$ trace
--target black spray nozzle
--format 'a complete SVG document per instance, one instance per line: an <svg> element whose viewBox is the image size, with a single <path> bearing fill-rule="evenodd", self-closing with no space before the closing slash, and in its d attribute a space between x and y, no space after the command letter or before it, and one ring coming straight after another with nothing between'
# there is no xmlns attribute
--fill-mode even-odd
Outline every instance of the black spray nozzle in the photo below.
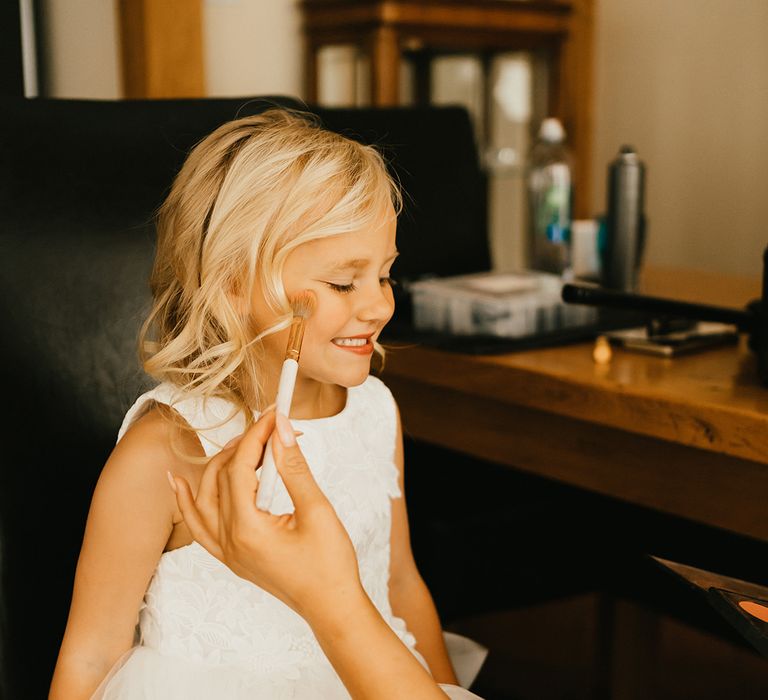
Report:
<svg viewBox="0 0 768 700"><path fill-rule="evenodd" d="M644 312L666 317L716 322L736 325L740 331L750 333L755 330L758 317L757 309L752 305L745 310L671 300L664 298L610 290L600 287L583 285L565 284L562 290L562 298L564 302Z"/></svg>
<svg viewBox="0 0 768 700"><path fill-rule="evenodd" d="M665 318L672 318L725 323L735 325L739 331L749 334L749 347L756 355L758 376L763 385L768 386L768 273L764 277L763 298L750 302L744 310L695 303L683 302L657 297L615 291L593 286L565 284L562 291L562 298L565 302L636 311Z"/></svg>

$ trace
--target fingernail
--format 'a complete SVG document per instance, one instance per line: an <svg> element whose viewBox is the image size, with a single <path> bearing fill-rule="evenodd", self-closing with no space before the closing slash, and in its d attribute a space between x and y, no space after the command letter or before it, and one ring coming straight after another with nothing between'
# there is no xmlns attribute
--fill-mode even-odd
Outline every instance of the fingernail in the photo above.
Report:
<svg viewBox="0 0 768 700"><path fill-rule="evenodd" d="M166 471L167 477L170 485L175 494L176 492L177 494L177 486L174 480L173 476L170 471Z"/></svg>
<svg viewBox="0 0 768 700"><path fill-rule="evenodd" d="M281 443L286 447L291 447L296 445L296 441L293 429L288 419L282 414L278 412L276 415L276 427Z"/></svg>

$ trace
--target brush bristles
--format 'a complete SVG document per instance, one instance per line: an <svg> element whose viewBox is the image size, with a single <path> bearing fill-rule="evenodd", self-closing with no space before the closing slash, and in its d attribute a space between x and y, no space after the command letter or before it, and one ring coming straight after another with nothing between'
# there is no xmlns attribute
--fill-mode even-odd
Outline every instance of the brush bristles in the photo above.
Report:
<svg viewBox="0 0 768 700"><path fill-rule="evenodd" d="M286 352L285 359L292 359L298 362L304 333L305 322L311 315L315 307L316 299L314 292L306 290L290 299L293 315Z"/></svg>
<svg viewBox="0 0 768 700"><path fill-rule="evenodd" d="M309 290L304 290L290 299L290 303L294 317L298 317L307 320L313 313L316 303L316 298L315 293Z"/></svg>

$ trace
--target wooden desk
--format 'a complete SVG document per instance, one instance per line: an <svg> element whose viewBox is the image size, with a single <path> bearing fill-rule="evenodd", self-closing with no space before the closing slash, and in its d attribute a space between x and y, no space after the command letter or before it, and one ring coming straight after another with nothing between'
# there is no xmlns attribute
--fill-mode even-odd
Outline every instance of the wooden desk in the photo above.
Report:
<svg viewBox="0 0 768 700"><path fill-rule="evenodd" d="M394 349L388 354L385 378L399 402L405 432L414 437L644 506L768 541L768 389L758 385L754 360L744 343L671 360L616 350L609 366L593 364L590 343L496 356L468 356L415 347ZM759 295L759 283L676 271L658 271L646 277L645 290L689 300L738 306Z"/></svg>

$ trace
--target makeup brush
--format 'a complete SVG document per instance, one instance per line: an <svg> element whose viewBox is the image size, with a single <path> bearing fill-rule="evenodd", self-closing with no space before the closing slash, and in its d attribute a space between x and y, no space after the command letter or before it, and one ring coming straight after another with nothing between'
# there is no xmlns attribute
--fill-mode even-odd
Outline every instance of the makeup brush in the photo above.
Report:
<svg viewBox="0 0 768 700"><path fill-rule="evenodd" d="M279 381L275 410L288 417L290 410L298 368L298 363L304 334L305 324L313 312L316 301L315 295L312 291L306 290L293 297L290 301L293 314L285 356ZM257 493L256 504L259 509L269 512L277 482L280 478L277 471L272 450L272 437L270 437L266 446L259 478L259 485Z"/></svg>

